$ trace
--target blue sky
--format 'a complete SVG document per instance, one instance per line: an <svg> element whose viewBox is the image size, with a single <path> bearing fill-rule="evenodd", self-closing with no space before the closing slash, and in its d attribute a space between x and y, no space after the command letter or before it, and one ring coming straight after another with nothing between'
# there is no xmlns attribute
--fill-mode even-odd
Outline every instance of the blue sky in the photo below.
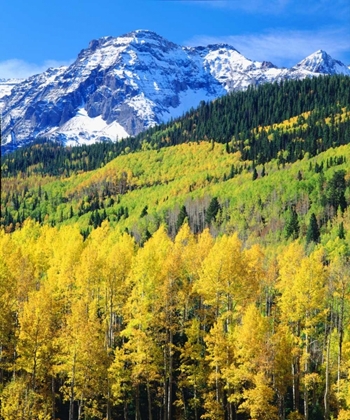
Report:
<svg viewBox="0 0 350 420"><path fill-rule="evenodd" d="M82 49L87 47L89 41L107 35L118 36L136 29L149 29L170 40L181 45L203 45L220 42L229 43L248 58L256 60L268 60L279 66L292 66L316 50L323 49L333 57L342 61L346 64L350 65L350 0L209 0L205 1L169 0L32 0L3 0L0 10L1 17L0 32L0 78L25 77L42 71L49 67L71 63Z"/></svg>

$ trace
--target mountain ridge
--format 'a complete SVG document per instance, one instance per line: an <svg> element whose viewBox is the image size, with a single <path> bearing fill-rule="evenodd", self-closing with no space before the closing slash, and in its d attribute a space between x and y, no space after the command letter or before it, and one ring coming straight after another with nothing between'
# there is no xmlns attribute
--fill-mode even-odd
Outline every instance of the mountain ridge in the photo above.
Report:
<svg viewBox="0 0 350 420"><path fill-rule="evenodd" d="M137 30L118 37L107 36L90 42L87 48L82 50L75 61L70 66L50 69L14 85L9 95L1 97L3 116L3 130L2 149L6 152L17 148L39 137L55 139L65 144L88 144L103 140L116 141L129 135L134 135L152 126L180 116L189 109L198 105L200 101L211 101L229 92L246 89L248 86L289 79L299 79L325 74L350 74L346 66L327 55L314 53L290 69L280 69L266 61L260 62L247 59L232 46L222 44L194 47L184 47L167 40L154 32L145 30Z"/></svg>

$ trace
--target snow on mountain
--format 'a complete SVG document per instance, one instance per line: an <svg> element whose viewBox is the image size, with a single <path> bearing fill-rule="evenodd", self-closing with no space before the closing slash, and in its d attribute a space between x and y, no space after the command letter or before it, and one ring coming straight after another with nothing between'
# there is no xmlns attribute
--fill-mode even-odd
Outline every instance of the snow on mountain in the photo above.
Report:
<svg viewBox="0 0 350 420"><path fill-rule="evenodd" d="M94 141L110 140L117 141L121 138L127 137L128 134L121 125L115 121L109 124L108 124L99 116L92 118L88 116L87 111L83 108L79 108L75 116L70 119L60 127L53 127L50 131L46 132L48 136L63 141L68 145L83 144L88 144Z"/></svg>
<svg viewBox="0 0 350 420"><path fill-rule="evenodd" d="M245 89L250 85L274 80L283 71L269 62L260 62L249 60L241 54L233 47L225 44L218 45L210 45L207 47L198 47L194 49L202 58L204 67L212 76L222 84L227 92Z"/></svg>
<svg viewBox="0 0 350 420"><path fill-rule="evenodd" d="M22 81L21 79L0 79L0 113L3 107L4 107L5 103L4 97L10 95L13 88L16 85Z"/></svg>
<svg viewBox="0 0 350 420"><path fill-rule="evenodd" d="M8 87L5 81L1 92L6 92L0 100L3 114L2 124L3 130L2 142L5 151L12 150L39 137L57 139L66 144L91 143L104 140L116 141L129 135L134 135L156 124L180 116L190 108L198 105L201 100L212 100L228 92L245 89L249 86L290 78L301 78L324 74L350 74L346 66L322 51L317 51L291 69L279 69L271 63L253 61L246 58L230 45L219 44L202 47L182 47L171 42L150 31L138 30L119 37L106 37L91 41L88 47L80 52L75 62L68 67L54 68Z"/></svg>
<svg viewBox="0 0 350 420"><path fill-rule="evenodd" d="M10 94L14 86L22 81L21 79L0 79L0 99L5 96Z"/></svg>
<svg viewBox="0 0 350 420"><path fill-rule="evenodd" d="M312 73L333 75L338 74L350 75L350 71L345 64L337 60L335 60L328 54L324 50L319 50L304 59L291 69L292 71L301 72L299 71L305 72Z"/></svg>

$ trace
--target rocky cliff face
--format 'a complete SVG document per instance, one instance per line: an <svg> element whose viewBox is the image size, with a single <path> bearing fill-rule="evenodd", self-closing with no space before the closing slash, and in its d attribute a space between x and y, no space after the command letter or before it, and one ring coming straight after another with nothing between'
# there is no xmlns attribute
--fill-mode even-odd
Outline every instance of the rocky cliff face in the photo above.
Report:
<svg viewBox="0 0 350 420"><path fill-rule="evenodd" d="M345 65L333 59L323 51L319 51L308 57L291 69L280 69L268 62L258 62L247 59L230 45L211 45L204 47L182 47L166 40L153 32L138 30L117 38L107 37L91 41L87 49L81 51L74 63L68 67L52 68L41 74L36 75L2 90L0 80L0 106L2 110L2 147L4 151L12 150L39 137L45 137L59 140L67 144L78 144L106 140L116 141L121 138L139 133L151 126L181 115L189 109L198 105L201 100L212 100L231 91L245 89L249 86L283 79L311 77L321 74L350 74L350 70Z"/></svg>

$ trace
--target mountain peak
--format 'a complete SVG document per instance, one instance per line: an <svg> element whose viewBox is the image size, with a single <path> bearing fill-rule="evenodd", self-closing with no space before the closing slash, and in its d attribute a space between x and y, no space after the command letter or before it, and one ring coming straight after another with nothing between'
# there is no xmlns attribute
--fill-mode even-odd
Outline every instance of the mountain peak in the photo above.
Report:
<svg viewBox="0 0 350 420"><path fill-rule="evenodd" d="M132 31L122 36L122 37L125 36L126 37L133 36L136 38L157 38L164 39L164 38L160 36L160 35L153 31L145 29L138 29L133 31Z"/></svg>
<svg viewBox="0 0 350 420"><path fill-rule="evenodd" d="M214 50L218 50L223 49L235 51L239 53L241 53L238 50L231 45L226 43L218 43L216 44L210 44L206 47L209 49Z"/></svg>
<svg viewBox="0 0 350 420"><path fill-rule="evenodd" d="M78 58L88 56L92 53L98 52L103 50L109 57L110 60L114 54L116 55L126 48L132 47L138 50L142 50L146 47L153 48L155 47L163 49L171 49L179 47L175 44L167 40L153 31L141 29L138 29L116 37L111 36L107 36L92 40L89 44L87 48L81 51Z"/></svg>
<svg viewBox="0 0 350 420"><path fill-rule="evenodd" d="M315 73L324 74L341 74L350 75L349 69L345 65L339 61L332 58L326 51L320 49L315 52L311 54L297 64L293 69L304 70Z"/></svg>

